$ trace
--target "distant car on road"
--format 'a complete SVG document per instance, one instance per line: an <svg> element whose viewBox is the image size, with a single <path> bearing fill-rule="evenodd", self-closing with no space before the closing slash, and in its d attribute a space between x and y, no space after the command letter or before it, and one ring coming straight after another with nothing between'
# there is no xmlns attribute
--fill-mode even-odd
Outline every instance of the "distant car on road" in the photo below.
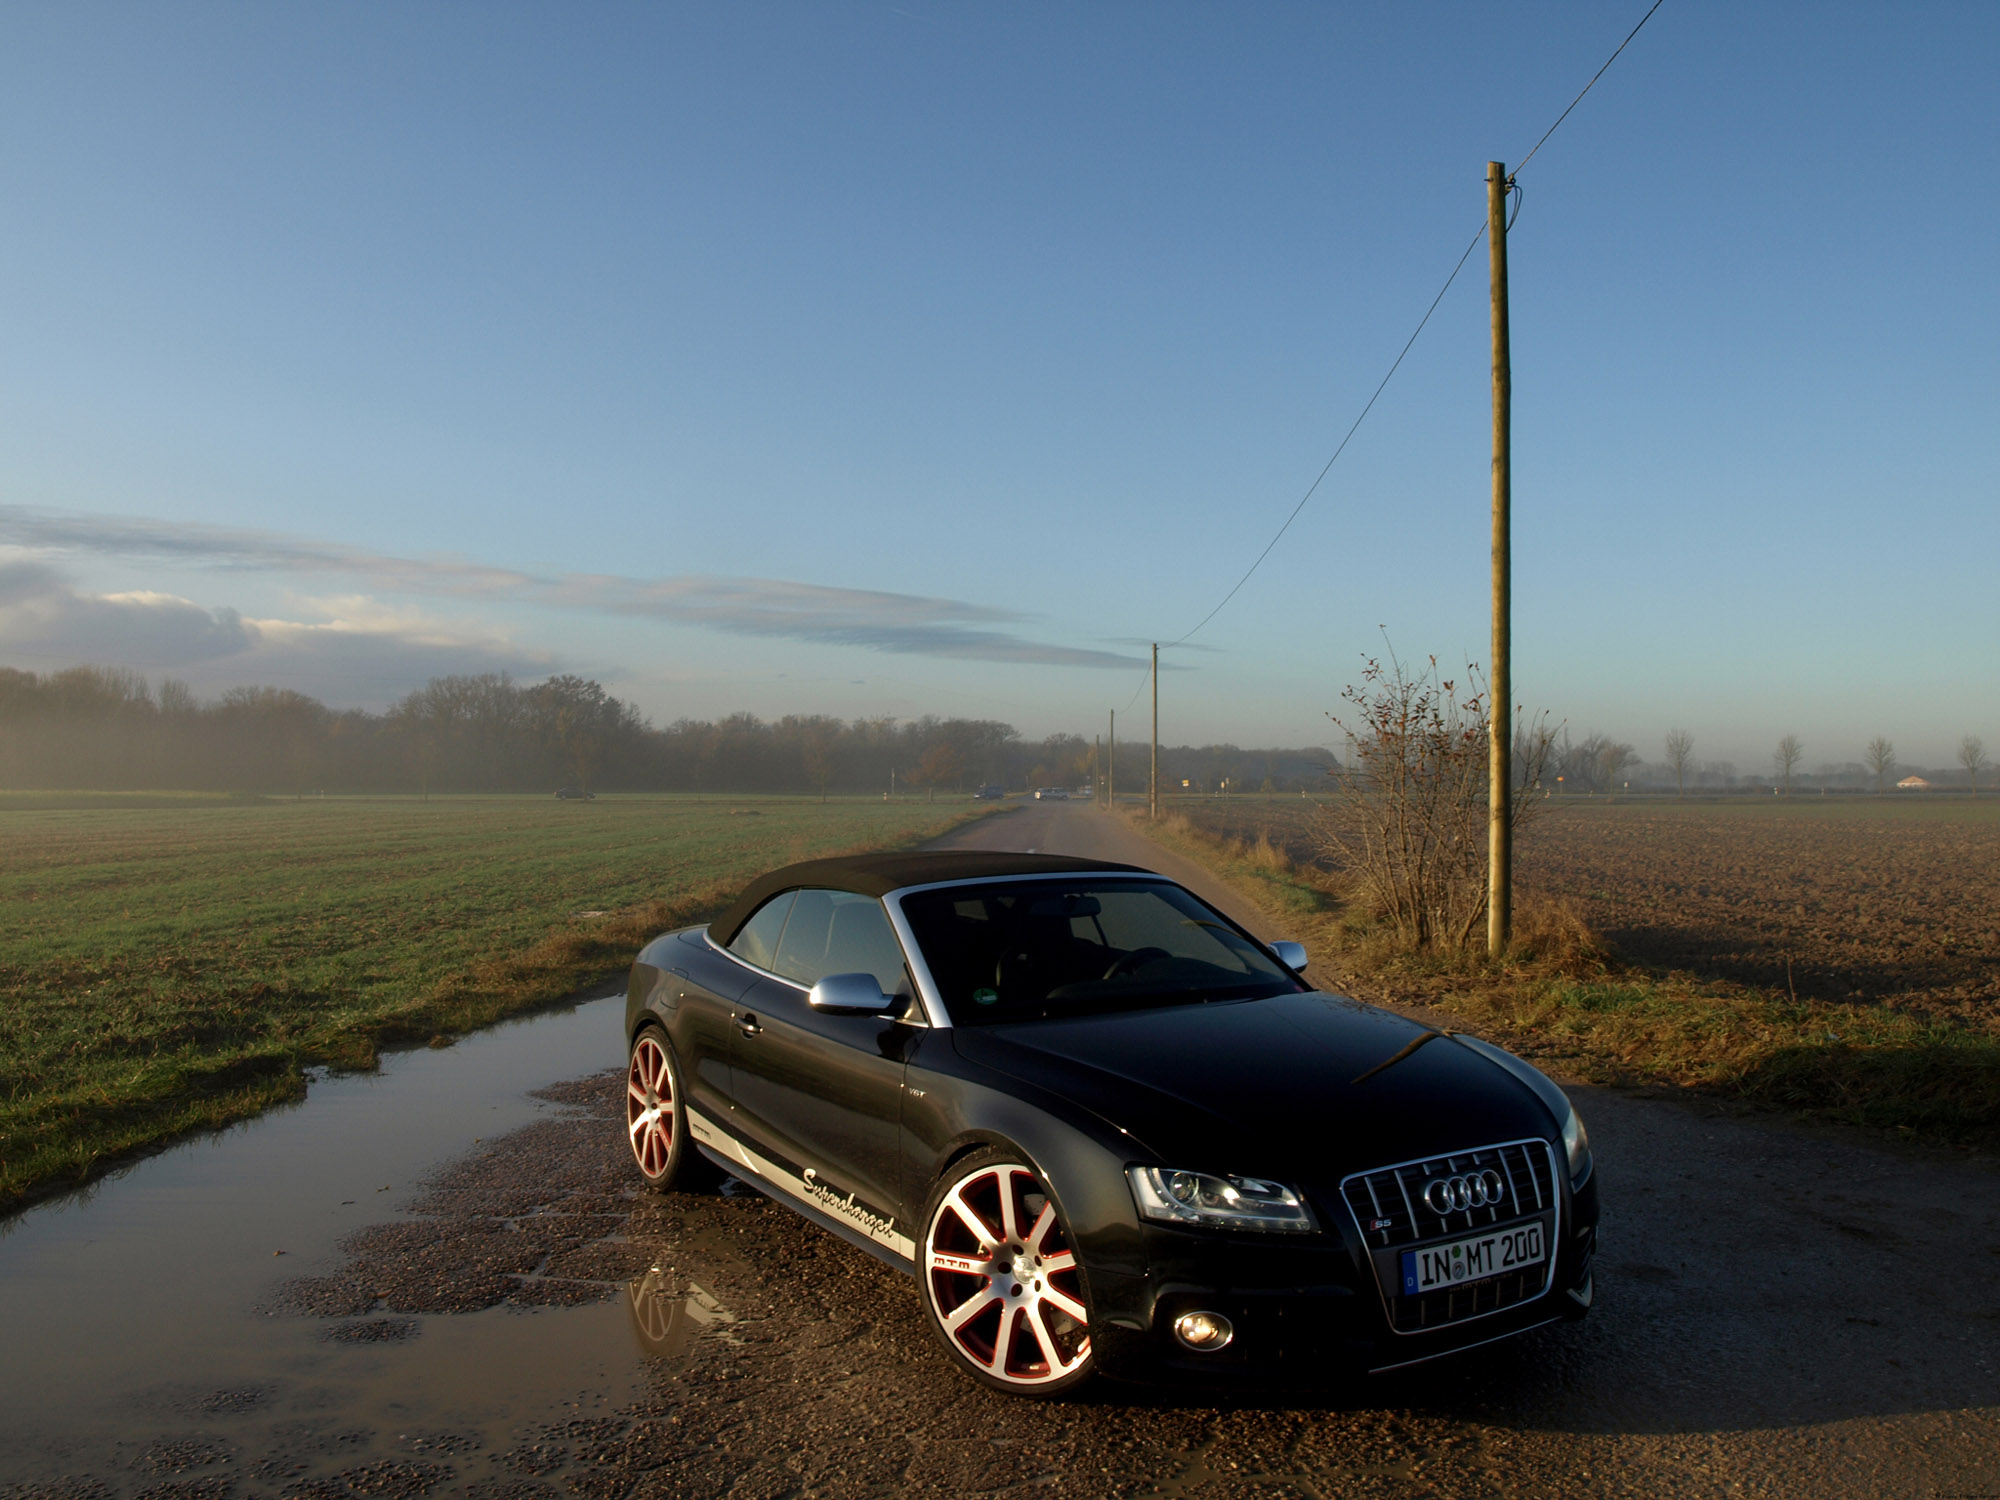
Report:
<svg viewBox="0 0 2000 1500"><path fill-rule="evenodd" d="M566 786L557 790L554 795L559 800L595 800L595 793L572 786Z"/></svg>
<svg viewBox="0 0 2000 1500"><path fill-rule="evenodd" d="M1036 789L1034 796L1036 800L1068 800L1068 791L1058 787L1045 787Z"/></svg>
<svg viewBox="0 0 2000 1500"><path fill-rule="evenodd" d="M1584 1128L1563 1092L1530 1065L1491 1045L1312 988L1297 944L1264 944L1178 884L1142 868L1048 855L952 850L865 855L793 865L758 878L716 922L658 936L637 955L627 991L627 1139L650 1186L684 1186L715 1165L913 1276L930 1327L961 1371L990 1388L1033 1397L1065 1393L1095 1373L1318 1382L1346 1371L1392 1369L1584 1314L1591 1302L1598 1192Z"/></svg>
<svg viewBox="0 0 2000 1500"><path fill-rule="evenodd" d="M975 800L1003 800L1006 794L1003 786L999 784L986 784L979 787L973 795Z"/></svg>

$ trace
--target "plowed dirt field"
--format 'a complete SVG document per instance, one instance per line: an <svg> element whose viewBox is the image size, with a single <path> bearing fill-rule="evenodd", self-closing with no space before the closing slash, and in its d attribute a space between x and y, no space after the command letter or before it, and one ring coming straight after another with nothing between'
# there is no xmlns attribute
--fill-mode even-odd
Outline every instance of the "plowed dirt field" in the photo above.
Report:
<svg viewBox="0 0 2000 1500"><path fill-rule="evenodd" d="M1883 798L1702 801L1588 799L1544 803L1516 846L1519 891L1568 899L1630 961L1822 999L1888 1005L2000 1030L2000 799L1904 796ZM1310 803L1242 799L1175 804L1200 830L1256 840L1261 832L1300 860L1326 864L1313 832Z"/></svg>

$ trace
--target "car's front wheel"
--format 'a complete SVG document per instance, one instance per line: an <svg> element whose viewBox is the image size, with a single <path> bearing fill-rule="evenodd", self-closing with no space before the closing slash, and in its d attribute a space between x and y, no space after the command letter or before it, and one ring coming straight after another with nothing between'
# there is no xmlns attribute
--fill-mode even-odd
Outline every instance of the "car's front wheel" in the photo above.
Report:
<svg viewBox="0 0 2000 1500"><path fill-rule="evenodd" d="M649 1186L661 1190L698 1185L706 1164L686 1133L679 1070L664 1030L651 1022L641 1028L632 1042L627 1079L626 1124L629 1143L640 1171Z"/></svg>
<svg viewBox="0 0 2000 1500"><path fill-rule="evenodd" d="M1053 1397L1087 1380L1093 1369L1086 1290L1073 1245L1051 1196L1037 1174L1006 1151L988 1149L955 1163L934 1189L926 1210L920 1269L923 1300L933 1328L960 1366L982 1383L1015 1394Z"/></svg>

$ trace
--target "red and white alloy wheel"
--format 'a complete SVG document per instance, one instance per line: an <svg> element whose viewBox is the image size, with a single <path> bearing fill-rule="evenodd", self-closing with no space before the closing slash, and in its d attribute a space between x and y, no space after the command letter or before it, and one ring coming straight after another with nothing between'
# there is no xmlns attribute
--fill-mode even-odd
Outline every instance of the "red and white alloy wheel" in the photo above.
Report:
<svg viewBox="0 0 2000 1500"><path fill-rule="evenodd" d="M1005 1389L1029 1393L1074 1385L1088 1373L1091 1356L1087 1309L1077 1260L1047 1192L1031 1169L1017 1163L978 1158L934 1201L921 1254L925 1297L934 1321L948 1348L982 1378Z"/></svg>
<svg viewBox="0 0 2000 1500"><path fill-rule="evenodd" d="M629 1067L626 1110L628 1138L640 1170L650 1184L664 1181L674 1160L674 1148L678 1119L671 1067L663 1039L657 1031L643 1030L634 1044Z"/></svg>

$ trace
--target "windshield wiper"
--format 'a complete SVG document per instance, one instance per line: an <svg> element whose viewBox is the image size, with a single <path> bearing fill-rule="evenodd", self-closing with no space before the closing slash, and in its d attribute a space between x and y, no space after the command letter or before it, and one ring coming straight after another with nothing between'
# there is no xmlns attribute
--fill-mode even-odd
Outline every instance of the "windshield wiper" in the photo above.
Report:
<svg viewBox="0 0 2000 1500"><path fill-rule="evenodd" d="M1452 1037L1458 1034L1448 1029L1426 1029L1396 1053L1365 1071L1352 1080L1352 1084L1356 1085L1408 1058L1432 1040Z"/></svg>

